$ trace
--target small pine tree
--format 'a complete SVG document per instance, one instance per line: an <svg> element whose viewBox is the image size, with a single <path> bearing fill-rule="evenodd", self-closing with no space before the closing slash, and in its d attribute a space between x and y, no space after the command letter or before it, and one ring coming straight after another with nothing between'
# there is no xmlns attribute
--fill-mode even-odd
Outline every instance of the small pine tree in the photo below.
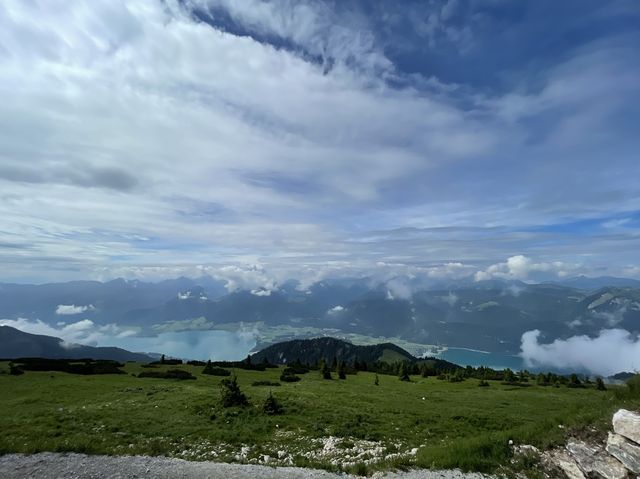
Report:
<svg viewBox="0 0 640 479"><path fill-rule="evenodd" d="M379 378L377 373L375 373L374 385L377 386L379 386Z"/></svg>
<svg viewBox="0 0 640 479"><path fill-rule="evenodd" d="M503 375L504 382L511 383L515 382L516 381L516 377L512 370L508 368L504 370Z"/></svg>
<svg viewBox="0 0 640 479"><path fill-rule="evenodd" d="M320 363L320 368L321 374L323 379L330 380L332 379L331 372L331 370L324 359L322 359Z"/></svg>
<svg viewBox="0 0 640 479"><path fill-rule="evenodd" d="M403 362L400 367L399 374L399 379L402 381L410 381L410 379L407 366L405 362Z"/></svg>
<svg viewBox="0 0 640 479"><path fill-rule="evenodd" d="M568 387L573 388L583 387L582 386L582 384L580 380L577 375L578 374L573 373L570 377Z"/></svg>
<svg viewBox="0 0 640 479"><path fill-rule="evenodd" d="M211 360L208 360L204 368L202 373L205 374L209 374L213 367L211 363Z"/></svg>
<svg viewBox="0 0 640 479"><path fill-rule="evenodd" d="M165 362L165 356L163 353L160 360L161 365L162 364L166 363Z"/></svg>
<svg viewBox="0 0 640 479"><path fill-rule="evenodd" d="M339 363L338 370L338 375L339 379L344 380L346 380L346 365L344 361L342 361Z"/></svg>
<svg viewBox="0 0 640 479"><path fill-rule="evenodd" d="M607 390L607 389L604 382L602 378L598 377L596 380L596 389L600 391L604 391Z"/></svg>
<svg viewBox="0 0 640 479"><path fill-rule="evenodd" d="M266 399L263 405L263 412L268 415L277 415L283 413L283 408L273 395L271 391L270 391L269 395Z"/></svg>
<svg viewBox="0 0 640 479"><path fill-rule="evenodd" d="M249 404L247 398L241 391L237 383L237 379L234 373L229 379L224 379L220 382L221 396L221 402L223 407L245 406Z"/></svg>

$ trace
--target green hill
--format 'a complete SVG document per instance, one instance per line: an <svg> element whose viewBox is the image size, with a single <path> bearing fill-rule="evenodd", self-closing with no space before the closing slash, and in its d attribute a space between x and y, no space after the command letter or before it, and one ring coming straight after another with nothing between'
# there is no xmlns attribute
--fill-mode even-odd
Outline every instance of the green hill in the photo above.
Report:
<svg viewBox="0 0 640 479"><path fill-rule="evenodd" d="M275 364L286 364L298 361L304 364L317 364L322 358L331 363L334 358L340 361L344 361L349 364L356 361L371 364L377 362L395 363L401 361L417 362L428 361L435 370L446 370L455 369L459 366L440 359L432 358L425 360L418 359L402 348L392 343L385 343L364 346L356 345L343 340L330 337L292 340L274 344L263 349L252 356L252 362L257 363L265 360Z"/></svg>

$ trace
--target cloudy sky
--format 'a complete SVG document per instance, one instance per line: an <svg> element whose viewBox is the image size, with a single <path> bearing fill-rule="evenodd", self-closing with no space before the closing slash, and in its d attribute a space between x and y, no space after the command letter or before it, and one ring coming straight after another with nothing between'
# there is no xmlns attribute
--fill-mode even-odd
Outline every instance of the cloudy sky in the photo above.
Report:
<svg viewBox="0 0 640 479"><path fill-rule="evenodd" d="M0 8L0 280L37 282L77 278L164 277L215 271L277 271L280 276L316 276L377 270L420 271L439 277L474 275L478 279L497 277L525 279L583 274L640 277L640 5L637 1L547 0L516 2L497 0L364 1L210 0L4 0Z"/></svg>

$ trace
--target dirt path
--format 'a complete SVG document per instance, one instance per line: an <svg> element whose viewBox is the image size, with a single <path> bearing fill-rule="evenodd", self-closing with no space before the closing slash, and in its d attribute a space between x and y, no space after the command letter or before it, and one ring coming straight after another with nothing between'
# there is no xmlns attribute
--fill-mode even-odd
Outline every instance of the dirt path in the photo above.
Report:
<svg viewBox="0 0 640 479"><path fill-rule="evenodd" d="M4 479L21 479L25 478L44 479L100 479L104 478L117 479L151 478L182 479L254 479L350 479L356 477L329 473L325 471L290 467L282 467L274 468L266 466L231 464L208 462L193 462L170 458L138 456L89 456L81 454L40 453L32 455L12 454L0 456L0 476ZM485 479L489 477L479 474L464 474L458 471L411 471L395 473L375 474L375 478L396 479Z"/></svg>

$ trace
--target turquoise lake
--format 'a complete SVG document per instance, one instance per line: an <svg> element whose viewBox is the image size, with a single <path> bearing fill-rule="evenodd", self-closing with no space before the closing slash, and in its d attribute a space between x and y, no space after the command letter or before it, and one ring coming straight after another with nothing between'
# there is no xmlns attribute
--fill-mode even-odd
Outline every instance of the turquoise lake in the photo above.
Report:
<svg viewBox="0 0 640 479"><path fill-rule="evenodd" d="M481 366L485 366L497 369L502 369L509 368L515 370L524 369L523 359L518 356L509 355L497 353L491 353L460 348L449 348L438 357L462 366L470 365L474 367Z"/></svg>

